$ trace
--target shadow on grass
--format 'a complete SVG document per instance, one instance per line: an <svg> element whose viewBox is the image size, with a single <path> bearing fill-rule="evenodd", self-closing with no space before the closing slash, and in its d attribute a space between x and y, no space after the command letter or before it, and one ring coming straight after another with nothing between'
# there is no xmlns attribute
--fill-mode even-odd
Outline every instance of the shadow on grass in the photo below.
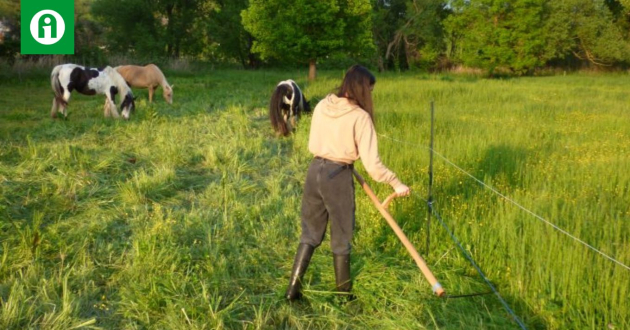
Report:
<svg viewBox="0 0 630 330"><path fill-rule="evenodd" d="M479 161L469 173L490 186L494 187L504 194L510 195L510 191L505 191L506 187L510 189L517 189L523 187L523 169L528 158L533 156L523 148L504 145L489 146ZM474 203L478 201L480 194L491 194L488 190L479 183L467 177L461 176L453 177L441 193L452 196L459 196L460 205ZM536 313L531 309L525 301L516 296L510 295L499 291L507 303L514 311L517 316L528 328L539 329L545 329L549 326L541 319L536 317ZM491 300L495 310L504 309L497 297L487 296L486 300ZM475 210L474 219L482 222L488 215L482 210ZM471 265L464 272L473 274L482 285L486 286L486 291L490 289L483 282ZM494 193L486 197L488 204L493 205L502 198ZM464 228L450 228L456 237L461 238L462 232L469 232L464 224ZM484 244L484 242L462 242L468 251L475 250L475 244ZM490 270L483 265L478 265L487 275ZM511 320L506 310L505 316ZM448 223L450 219L443 219ZM517 324L513 323L516 329Z"/></svg>

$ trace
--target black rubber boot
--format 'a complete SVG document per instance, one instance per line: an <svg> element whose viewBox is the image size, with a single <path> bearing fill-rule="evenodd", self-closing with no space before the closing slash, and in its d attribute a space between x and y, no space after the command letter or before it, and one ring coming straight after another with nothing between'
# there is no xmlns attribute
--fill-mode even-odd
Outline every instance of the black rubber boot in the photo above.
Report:
<svg viewBox="0 0 630 330"><path fill-rule="evenodd" d="M345 300L349 301L354 299L353 295L349 294L352 288L352 282L350 272L350 255L338 255L334 254L333 257L334 261L334 265L336 284L336 290L341 293L342 293Z"/></svg>
<svg viewBox="0 0 630 330"><path fill-rule="evenodd" d="M299 244L295 258L288 288L285 295L286 299L292 301L301 298L302 279L308 267L311 258L315 248L307 244Z"/></svg>

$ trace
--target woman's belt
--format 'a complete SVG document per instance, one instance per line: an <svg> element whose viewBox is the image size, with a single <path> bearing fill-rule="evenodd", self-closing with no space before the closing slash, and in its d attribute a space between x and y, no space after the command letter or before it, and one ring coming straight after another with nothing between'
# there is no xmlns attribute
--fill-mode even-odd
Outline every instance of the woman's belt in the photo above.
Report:
<svg viewBox="0 0 630 330"><path fill-rule="evenodd" d="M330 160L319 156L315 156L316 161L317 160L322 161L325 163L330 163L338 165L339 167L332 171L328 174L329 179L332 179L344 170L349 169L353 169L353 164L351 164Z"/></svg>

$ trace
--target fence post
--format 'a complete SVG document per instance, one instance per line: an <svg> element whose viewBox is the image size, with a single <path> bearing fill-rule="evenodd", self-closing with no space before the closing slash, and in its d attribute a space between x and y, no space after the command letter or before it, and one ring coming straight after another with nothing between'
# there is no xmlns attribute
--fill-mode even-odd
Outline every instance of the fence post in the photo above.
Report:
<svg viewBox="0 0 630 330"><path fill-rule="evenodd" d="M433 155L434 133L434 101L431 101L431 123L430 146L429 150L430 156L430 160L428 174L429 179L428 186L428 192L427 202L428 204L427 223L426 252L427 258L430 251L430 230L432 207L432 196L433 174Z"/></svg>

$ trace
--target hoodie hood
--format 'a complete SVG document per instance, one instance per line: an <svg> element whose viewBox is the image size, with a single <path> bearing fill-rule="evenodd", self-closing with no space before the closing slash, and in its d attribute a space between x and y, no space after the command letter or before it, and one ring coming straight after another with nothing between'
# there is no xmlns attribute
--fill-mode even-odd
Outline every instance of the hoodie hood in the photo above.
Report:
<svg viewBox="0 0 630 330"><path fill-rule="evenodd" d="M321 108L321 113L329 117L333 118L337 118L345 115L361 107L351 102L346 98L340 98L334 94L330 94L317 106Z"/></svg>

